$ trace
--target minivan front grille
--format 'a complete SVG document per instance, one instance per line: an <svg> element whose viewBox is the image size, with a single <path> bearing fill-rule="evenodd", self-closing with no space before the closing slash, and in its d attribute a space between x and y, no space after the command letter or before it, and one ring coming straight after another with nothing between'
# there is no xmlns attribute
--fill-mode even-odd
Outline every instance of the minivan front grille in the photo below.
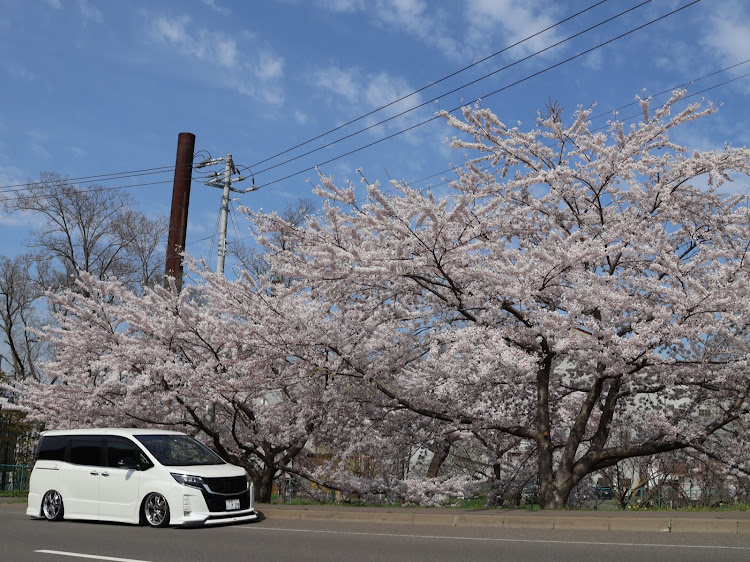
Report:
<svg viewBox="0 0 750 562"><path fill-rule="evenodd" d="M237 494L246 491L248 487L247 479L243 476L238 477L212 478L202 478L207 488L214 494L222 494L226 495L233 494Z"/></svg>
<svg viewBox="0 0 750 562"><path fill-rule="evenodd" d="M217 496L204 491L203 494L205 501L210 512L226 512L226 500L231 499L240 499L240 504L239 511L250 509L251 505L251 501L249 491L243 493L230 495L231 496Z"/></svg>

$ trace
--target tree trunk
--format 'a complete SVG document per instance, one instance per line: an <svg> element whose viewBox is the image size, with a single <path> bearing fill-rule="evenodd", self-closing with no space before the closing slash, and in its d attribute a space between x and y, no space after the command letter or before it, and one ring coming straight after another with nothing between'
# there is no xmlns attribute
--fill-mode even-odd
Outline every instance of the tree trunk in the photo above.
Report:
<svg viewBox="0 0 750 562"><path fill-rule="evenodd" d="M577 482L571 471L567 471L562 467L553 468L553 457L552 448L540 449L539 473L538 471L540 493L540 505L541 509L561 509L565 508L570 494Z"/></svg>
<svg viewBox="0 0 750 562"><path fill-rule="evenodd" d="M256 502L263 503L270 503L272 493L275 468L266 464L258 477L253 479L254 487L254 497Z"/></svg>
<svg viewBox="0 0 750 562"><path fill-rule="evenodd" d="M540 505L541 509L564 509L566 506L571 493L582 477L578 477L574 472L558 467L551 475L551 477L546 479L540 479ZM588 474L588 471L583 474Z"/></svg>
<svg viewBox="0 0 750 562"><path fill-rule="evenodd" d="M433 454L427 473L427 478L434 478L438 476L440 469L447 458L449 454L452 443L456 440L456 437L440 440L428 446L429 449Z"/></svg>
<svg viewBox="0 0 750 562"><path fill-rule="evenodd" d="M561 509L565 508L572 486L566 489L560 489L552 483L540 486L540 505L541 509Z"/></svg>

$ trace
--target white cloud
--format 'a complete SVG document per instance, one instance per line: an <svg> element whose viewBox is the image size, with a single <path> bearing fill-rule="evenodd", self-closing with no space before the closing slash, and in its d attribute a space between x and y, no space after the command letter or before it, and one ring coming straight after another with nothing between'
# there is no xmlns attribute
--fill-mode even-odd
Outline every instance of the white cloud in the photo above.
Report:
<svg viewBox="0 0 750 562"><path fill-rule="evenodd" d="M345 115L354 116L364 114L383 107L383 109L368 116L359 123L359 127L370 128L370 134L381 135L385 132L392 132L403 129L404 122L399 119L387 120L421 104L423 99L417 94L406 98L394 104L394 101L406 96L415 90L406 79L381 72L373 76L358 68L343 68L333 65L319 70L315 73L317 87L328 99L329 105L336 108L342 120L346 120ZM434 107L417 109L410 117L412 122L432 115ZM407 138L411 135L407 134L403 138Z"/></svg>
<svg viewBox="0 0 750 562"><path fill-rule="evenodd" d="M0 214L0 224L5 227L9 227L13 228L17 227L23 231L21 237L29 235L28 234L29 227L36 228L43 226L44 222L40 213L36 213L29 211L16 211L9 214Z"/></svg>
<svg viewBox="0 0 750 562"><path fill-rule="evenodd" d="M263 80L268 80L280 78L283 76L284 59L269 52L261 52L259 56L259 63L256 70L256 76Z"/></svg>
<svg viewBox="0 0 750 562"><path fill-rule="evenodd" d="M377 0L374 15L379 20L396 29L401 29L416 37L425 44L437 49L447 56L454 59L462 58L463 46L451 36L458 28L443 10L437 9L423 0Z"/></svg>
<svg viewBox="0 0 750 562"><path fill-rule="evenodd" d="M362 70L355 68L346 69L333 65L319 70L315 73L317 84L320 88L341 98L343 102L355 107L359 111L366 111L390 104L395 100L407 95L414 90L405 79L381 72L374 76L367 76ZM387 108L390 115L398 113L421 103L420 95L414 95Z"/></svg>
<svg viewBox="0 0 750 562"><path fill-rule="evenodd" d="M11 229L19 228L19 232L7 233L0 233L0 239L5 241L22 239L24 233L28 233L29 227L38 227L42 225L43 221L39 214L30 212L17 211L12 213L0 213L0 227ZM2 208L2 201L3 197L13 198L18 196L20 187L32 180L17 167L13 166L4 166L0 165L0 185L5 186L20 186L18 187L10 187L2 192L0 192L0 208ZM10 255L7 251L4 255L8 256ZM14 252L19 250L19 248L15 248Z"/></svg>
<svg viewBox="0 0 750 562"><path fill-rule="evenodd" d="M364 0L318 0L318 6L329 11L341 13L353 13L365 9L365 4Z"/></svg>
<svg viewBox="0 0 750 562"><path fill-rule="evenodd" d="M253 35L243 34L240 38L241 43L252 44L256 49L249 51L243 50L238 41L232 38L227 38L223 32L216 32L196 26L188 16L168 18L160 17L152 18L151 37L155 42L170 45L180 53L224 71L222 78L225 85L241 93L275 105L281 104L285 99L281 85L285 61L266 47L255 47L259 40Z"/></svg>
<svg viewBox="0 0 750 562"><path fill-rule="evenodd" d="M294 115L294 119L296 123L300 125L304 125L308 123L309 121L309 116L299 110L295 110Z"/></svg>
<svg viewBox="0 0 750 562"><path fill-rule="evenodd" d="M48 132L44 131L35 130L31 130L26 132L26 136L30 138L33 142L44 142L49 140L50 136Z"/></svg>
<svg viewBox="0 0 750 562"><path fill-rule="evenodd" d="M234 74L226 78L227 85L242 94L251 97L259 99L271 105L279 106L283 104L285 100L284 91L280 84L273 81L265 83L255 79L254 77L248 78L247 76Z"/></svg>
<svg viewBox="0 0 750 562"><path fill-rule="evenodd" d="M7 186L22 184L26 182L25 177L21 170L14 166L4 166L0 165L0 185Z"/></svg>
<svg viewBox="0 0 750 562"><path fill-rule="evenodd" d="M52 157L52 154L43 144L35 142L31 142L30 147L32 152L41 157L47 159Z"/></svg>
<svg viewBox="0 0 750 562"><path fill-rule="evenodd" d="M487 46L499 39L504 46L515 43L554 24L557 20L553 7L547 2L528 2L524 0L469 0L466 11L468 28L467 35L475 50L487 52ZM553 29L526 42L516 48L526 55L544 48L560 39Z"/></svg>
<svg viewBox="0 0 750 562"><path fill-rule="evenodd" d="M509 45L554 24L558 19L559 4L546 0L531 2L527 0L467 0L457 16L445 9L425 0L377 0L367 3L357 0L318 0L316 6L337 13L351 13L362 11L369 21L390 31L404 32L453 60L466 61L485 56L494 49L490 45ZM561 39L553 29L522 44L516 53L529 54Z"/></svg>
<svg viewBox="0 0 750 562"><path fill-rule="evenodd" d="M182 44L187 43L189 39L185 27L190 20L186 15L182 17L171 19L171 20L164 17L156 19L153 26L153 36L158 40L170 42L177 44Z"/></svg>
<svg viewBox="0 0 750 562"><path fill-rule="evenodd" d="M376 0L372 2L366 2L362 0L317 0L316 5L320 8L331 12L352 14L358 12L363 12L368 21L389 31L405 32L432 48L436 48L445 55L453 59L460 59L462 48L460 43L452 37L457 29L455 22L451 20L446 11L424 0Z"/></svg>
<svg viewBox="0 0 750 562"><path fill-rule="evenodd" d="M237 46L235 40L226 38L220 33L213 33L201 28L192 34L187 31L191 20L186 16L169 19L165 17L160 17L155 20L152 29L152 35L158 41L174 45L184 54L196 57L199 60L224 68L234 67L237 63Z"/></svg>
<svg viewBox="0 0 750 562"><path fill-rule="evenodd" d="M46 0L47 4L51 7L55 9L61 9L62 7L60 0Z"/></svg>
<svg viewBox="0 0 750 562"><path fill-rule="evenodd" d="M231 15L231 10L225 7L219 6L215 3L215 0L202 0L203 3L221 15L226 16Z"/></svg>
<svg viewBox="0 0 750 562"><path fill-rule="evenodd" d="M713 10L707 26L708 32L704 38L704 42L727 66L750 58L750 10L747 3L730 1L723 4L721 9Z"/></svg>
<svg viewBox="0 0 750 562"><path fill-rule="evenodd" d="M330 66L315 73L318 86L343 98L347 102L352 104L357 103L361 86L357 84L356 71L352 70L343 69L336 66Z"/></svg>
<svg viewBox="0 0 750 562"><path fill-rule="evenodd" d="M750 59L750 5L745 2L740 2L733 0L716 0L716 6L712 5L711 16L702 27L706 32L702 39L702 43L706 47L706 51L714 56L722 67L730 66L741 62ZM748 69L747 65L741 65L729 71L736 76L747 73ZM746 92L750 92L750 86L745 79L736 84Z"/></svg>
<svg viewBox="0 0 750 562"><path fill-rule="evenodd" d="M424 20L429 18L427 11L427 3L423 0L380 0L377 5L380 16L384 19L401 23L405 27L413 29L418 29Z"/></svg>
<svg viewBox="0 0 750 562"><path fill-rule="evenodd" d="M597 50L589 53L582 58L582 65L587 68L595 71L599 71L603 68L605 63L604 56L601 50Z"/></svg>
<svg viewBox="0 0 750 562"><path fill-rule="evenodd" d="M34 72L27 67L16 63L12 63L9 67L9 70L12 75L20 79L28 81L32 81L36 79Z"/></svg>
<svg viewBox="0 0 750 562"><path fill-rule="evenodd" d="M237 58L237 49L236 44L233 40L225 39L215 40L215 46L216 60L219 65L227 68L235 66Z"/></svg>
<svg viewBox="0 0 750 562"><path fill-rule="evenodd" d="M88 0L79 0L78 4L81 14L87 19L94 22L99 23L103 22L103 17L101 11L97 8L89 3Z"/></svg>
<svg viewBox="0 0 750 562"><path fill-rule="evenodd" d="M364 97L369 106L376 107L386 105L414 91L405 80L398 77L391 76L383 71L368 82ZM416 95L408 98L389 107L391 114L400 112L419 104L421 99Z"/></svg>

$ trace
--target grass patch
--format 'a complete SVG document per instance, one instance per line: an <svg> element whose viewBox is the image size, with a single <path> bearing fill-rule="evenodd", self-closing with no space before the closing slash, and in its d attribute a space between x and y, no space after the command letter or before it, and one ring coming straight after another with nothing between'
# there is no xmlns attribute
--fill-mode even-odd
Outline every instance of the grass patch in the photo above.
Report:
<svg viewBox="0 0 750 562"><path fill-rule="evenodd" d="M9 501L5 502L11 504L21 504L25 505L27 502L27 498L25 497L15 497Z"/></svg>
<svg viewBox="0 0 750 562"><path fill-rule="evenodd" d="M24 490L5 490L0 492L0 497L17 497L25 499L28 495L28 491Z"/></svg>
<svg viewBox="0 0 750 562"><path fill-rule="evenodd" d="M740 511L738 512L750 511L750 502L739 502L709 506L686 506L671 508L665 505L637 506L631 506L624 510L612 502L601 502L596 509L592 505L572 508L563 508L562 511L590 512L601 511L614 512L632 511L683 512L703 512L710 513ZM374 507L390 509L394 508L417 509L423 509L419 506L410 504L404 505L399 502L391 503L379 503L360 501L321 501L308 497L297 497L285 502L275 493L269 503L279 505L310 506ZM478 509L508 509L528 511L541 511L541 507L538 503L530 504L526 503L515 507L497 508L487 507L485 497L475 498L454 498L439 506L443 508L480 510ZM551 512L556 510L546 510Z"/></svg>
<svg viewBox="0 0 750 562"><path fill-rule="evenodd" d="M306 506L330 506L353 507L373 507L389 509L395 508L416 509L428 509L430 508L412 504L402 504L401 502L385 503L370 502L354 500L342 501L323 501L314 499L310 497L300 496L295 497L290 500L284 501L278 494L274 493L271 497L270 504L275 505ZM475 497L473 498L454 498L447 500L437 507L445 508L478 510L483 509L491 510L496 508L488 507L486 497ZM517 509L531 511L538 511L542 509L539 504L523 504L511 509Z"/></svg>
<svg viewBox="0 0 750 562"><path fill-rule="evenodd" d="M683 506L675 508L671 508L667 506L661 506L637 507L633 506L628 508L627 511L666 511L689 512L710 512L733 511L750 511L750 503L744 502L735 502L737 503L726 504L722 504L711 506Z"/></svg>

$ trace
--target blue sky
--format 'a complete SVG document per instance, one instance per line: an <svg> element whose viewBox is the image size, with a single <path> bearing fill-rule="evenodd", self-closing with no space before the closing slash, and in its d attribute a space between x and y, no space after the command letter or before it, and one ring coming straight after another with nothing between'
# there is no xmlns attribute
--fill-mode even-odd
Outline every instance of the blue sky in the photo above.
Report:
<svg viewBox="0 0 750 562"><path fill-rule="evenodd" d="M405 179L438 189L452 164L461 165L463 155L447 148L445 138L453 134L441 120L432 121L367 148L343 155L431 118L438 108L451 110L479 98L506 122L533 126L536 113L550 99L559 101L569 117L576 106L597 103L596 115L630 103L638 92L656 93L750 59L750 2L739 0L705 0L612 43L513 86L505 87L687 4L691 0L655 0L589 32L495 74L489 74L641 3L637 0L610 0L551 30L365 118L280 157L264 160L414 92L592 5L596 0L254 0L107 1L85 0L0 0L0 196L12 197L20 185L45 170L77 178L119 173L120 177L98 182L108 188L153 183L129 189L143 212L169 214L177 135L184 130L196 134L196 149L219 157L231 152L237 165L249 166L259 190L239 197L248 207L279 210L310 193L315 164L342 183L348 178L359 184L358 167L369 180ZM750 81L748 76L702 94L723 106L718 114L681 132L678 140L700 149L750 144L747 103ZM212 263L221 191L193 181L187 250ZM29 216L0 216L0 256L18 253L34 221ZM750 62L694 83L688 91L696 92L750 72ZM353 133L352 137L289 162L284 161ZM229 239L248 236L244 225L231 225ZM363 132L356 132L423 103L419 108ZM159 173L127 178L128 172L163 167ZM619 114L625 117L639 112L631 106Z"/></svg>

